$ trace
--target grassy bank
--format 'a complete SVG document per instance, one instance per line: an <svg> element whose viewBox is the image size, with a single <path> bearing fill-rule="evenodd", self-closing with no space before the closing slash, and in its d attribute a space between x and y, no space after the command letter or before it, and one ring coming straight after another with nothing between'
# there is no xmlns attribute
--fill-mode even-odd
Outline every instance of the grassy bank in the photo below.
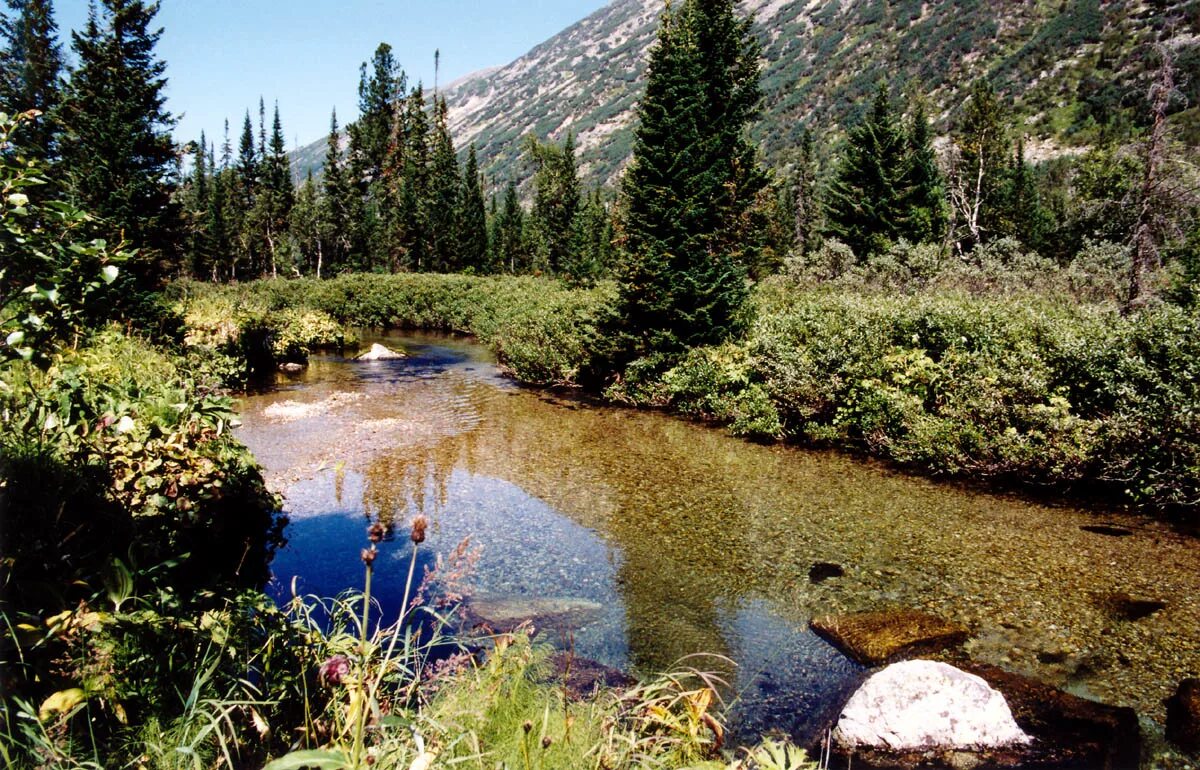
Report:
<svg viewBox="0 0 1200 770"><path fill-rule="evenodd" d="M1082 274L1033 265L1026 272L1006 268L1001 281L982 270L916 285L912 272L817 283L802 277L777 276L755 287L754 320L745 337L717 348L694 349L681 359L636 361L605 393L613 401L668 408L688 416L725 423L737 435L861 451L931 475L1017 482L1191 517L1200 498L1200 313L1165 303L1124 318L1106 298L1118 287L1100 271ZM610 287L576 291L544 279L416 275L378 276L356 275L330 280L265 281L235 287L181 286L176 289L190 328L201 330L242 315L284 319L298 312L319 312L344 325L446 330L474 334L494 349L503 365L522 381L537 384L572 384L596 336L594 320L613 298Z"/></svg>

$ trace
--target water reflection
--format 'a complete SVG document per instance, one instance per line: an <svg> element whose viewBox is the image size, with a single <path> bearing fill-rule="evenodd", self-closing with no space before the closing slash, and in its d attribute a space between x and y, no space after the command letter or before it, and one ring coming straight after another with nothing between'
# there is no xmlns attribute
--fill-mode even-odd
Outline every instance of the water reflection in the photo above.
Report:
<svg viewBox="0 0 1200 770"><path fill-rule="evenodd" d="M805 630L812 613L901 605L929 609L975 627L974 656L1061 683L1078 680L1108 700L1154 709L1173 686L1174 671L1199 668L1200 558L1192 543L1150 522L1138 522L1137 535L1117 540L1079 530L1094 520L1085 512L970 492L903 476L835 455L748 444L699 426L654 414L588 407L514 386L499 376L482 349L467 342L425 337L387 340L411 352L406 360L361 364L319 359L305 374L245 403L242 436L286 491L293 523L274 567L279 592L298 574L304 591L331 594L360 583L363 528L369 517L399 524L418 512L432 519L430 545L446 553L468 534L485 549L475 583L488 600L557 599L599 604L574 631L578 653L607 663L653 672L697 651L728 656L741 666L724 672L734 684L739 718L749 731L774 724L804 734L835 706L858 669ZM1166 609L1136 623L1115 623L1087 598L1096 590L1170 599ZM384 601L398 604L410 544L402 538L384 545L380 583ZM846 575L813 585L807 571L818 561L841 565Z"/></svg>

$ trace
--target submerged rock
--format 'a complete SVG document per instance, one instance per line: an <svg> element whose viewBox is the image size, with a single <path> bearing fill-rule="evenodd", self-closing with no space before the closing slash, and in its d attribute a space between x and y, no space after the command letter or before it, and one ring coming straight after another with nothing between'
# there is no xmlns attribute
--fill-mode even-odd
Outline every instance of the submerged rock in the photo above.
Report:
<svg viewBox="0 0 1200 770"><path fill-rule="evenodd" d="M359 355L354 359L357 361L371 361L390 360L406 358L406 354L392 350L381 344L375 342L368 351Z"/></svg>
<svg viewBox="0 0 1200 770"><path fill-rule="evenodd" d="M900 752L1000 748L1027 744L1032 740L1016 723L1004 697L981 678L944 663L924 660L916 660L894 664L871 676L850 699L844 708L834 733L835 740L844 747L862 747Z"/></svg>
<svg viewBox="0 0 1200 770"><path fill-rule="evenodd" d="M1195 753L1200 752L1200 679L1188 678L1181 682L1175 694L1166 701L1166 738L1185 751Z"/></svg>
<svg viewBox="0 0 1200 770"><path fill-rule="evenodd" d="M305 364L296 362L283 362L278 365L279 370L286 373L297 373L302 372L306 368Z"/></svg>
<svg viewBox="0 0 1200 770"><path fill-rule="evenodd" d="M811 629L849 657L867 666L881 665L918 654L926 654L956 647L962 644L970 635L966 628L930 614L914 610L888 610L884 611L820 617L810 620Z"/></svg>
<svg viewBox="0 0 1200 770"><path fill-rule="evenodd" d="M819 584L829 579L841 577L845 574L844 570L839 564L828 562L816 562L809 569L809 579L812 584Z"/></svg>
<svg viewBox="0 0 1200 770"><path fill-rule="evenodd" d="M566 652L559 651L551 655L549 661L552 668L552 681L561 683L569 697L580 700L590 697L599 689L620 688L631 686L636 683L636 679L622 671L589 659L574 656Z"/></svg>
<svg viewBox="0 0 1200 770"><path fill-rule="evenodd" d="M1117 592L1097 595L1097 604L1108 612L1116 620L1135 621L1143 619L1165 608L1167 604L1161 600L1135 597L1123 592Z"/></svg>
<svg viewBox="0 0 1200 770"><path fill-rule="evenodd" d="M567 631L577 629L593 619L602 608L600 604L587 599L570 597L536 598L513 596L496 597L472 597L465 607L464 618L475 628L483 627L493 632L504 633L510 631L528 622L536 630L555 629Z"/></svg>

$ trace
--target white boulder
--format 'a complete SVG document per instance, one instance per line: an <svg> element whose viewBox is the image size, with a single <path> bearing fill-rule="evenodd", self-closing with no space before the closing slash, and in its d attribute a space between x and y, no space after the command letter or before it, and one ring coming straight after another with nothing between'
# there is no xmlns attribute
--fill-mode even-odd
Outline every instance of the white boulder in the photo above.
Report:
<svg viewBox="0 0 1200 770"><path fill-rule="evenodd" d="M834 734L841 746L907 751L996 748L1028 744L1032 740L1016 723L1002 694L992 688L981 678L942 662L915 660L894 664L873 675L855 692L844 708Z"/></svg>
<svg viewBox="0 0 1200 770"><path fill-rule="evenodd" d="M355 360L360 361L373 361L399 359L407 357L402 353L394 351L379 343L375 343L368 351L357 356Z"/></svg>

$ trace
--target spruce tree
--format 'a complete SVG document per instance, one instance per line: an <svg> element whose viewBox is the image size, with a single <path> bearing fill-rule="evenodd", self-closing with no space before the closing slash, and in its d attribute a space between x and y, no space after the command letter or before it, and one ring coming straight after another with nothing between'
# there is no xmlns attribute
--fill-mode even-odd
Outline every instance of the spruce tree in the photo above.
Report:
<svg viewBox="0 0 1200 770"><path fill-rule="evenodd" d="M481 179L479 174L476 147L472 144L469 150L466 166L464 170L459 197L460 208L457 216L458 232L458 255L461 267L479 273L490 273L487 221Z"/></svg>
<svg viewBox="0 0 1200 770"><path fill-rule="evenodd" d="M350 199L353 194L352 186L347 176L346 162L341 147L341 136L335 109L332 114L323 174L323 203L321 221L321 240L327 247L325 252L326 266L331 273L349 268L353 241L351 234Z"/></svg>
<svg viewBox="0 0 1200 770"><path fill-rule="evenodd" d="M498 216L497 237L494 244L500 268L511 274L516 274L529 271L528 251L525 236L525 213L520 201L515 183L509 182L506 188L503 206Z"/></svg>
<svg viewBox="0 0 1200 770"><path fill-rule="evenodd" d="M38 110L43 114L38 120L27 124L13 138L13 151L26 159L43 161L52 160L56 155L54 115L61 97L62 52L58 40L52 0L6 0L12 16L0 17L0 41L4 42L0 54L0 111L11 115L29 110Z"/></svg>
<svg viewBox="0 0 1200 770"><path fill-rule="evenodd" d="M429 264L428 224L429 172L429 128L423 89L419 83L405 99L397 114L390 141L384 172L387 200L387 238L390 267L394 271L403 268L418 271L427 269Z"/></svg>
<svg viewBox="0 0 1200 770"><path fill-rule="evenodd" d="M569 132L562 147L540 142L530 135L527 141L527 147L538 166L533 179L534 193L531 216L538 235L539 260L550 273L556 275L569 275L574 267L576 238L575 221L580 205L580 191L576 165L574 137Z"/></svg>
<svg viewBox="0 0 1200 770"><path fill-rule="evenodd" d="M906 199L907 211L904 216L905 235L913 242L943 243L946 236L949 219L945 185L932 144L932 133L923 99L917 97L906 136L908 152L906 175Z"/></svg>
<svg viewBox="0 0 1200 770"><path fill-rule="evenodd" d="M880 83L871 107L864 120L850 130L835 179L829 189L827 198L829 231L860 256L882 252L905 234L904 221L907 211L907 193L908 155L905 135L891 104L886 84Z"/></svg>
<svg viewBox="0 0 1200 770"><path fill-rule="evenodd" d="M737 331L740 308L747 295L743 251L757 239L747 228L746 213L766 181L745 131L761 100L758 84L758 47L750 33L750 19L737 19L732 0L685 0L681 7L663 14L657 41L650 55L645 93L639 106L634 155L621 186L625 201L624 255L618 271L619 295L616 317L605 326L611 349L599 352L594 374L617 370L634 358L653 352L675 353L689 346L716 343Z"/></svg>
<svg viewBox="0 0 1200 770"><path fill-rule="evenodd" d="M289 226L288 231L294 258L293 267L297 273L312 275L318 278L322 276L323 265L322 214L322 203L318 189L310 169L305 181L300 187L295 198L295 202L289 214Z"/></svg>
<svg viewBox="0 0 1200 770"><path fill-rule="evenodd" d="M126 265L126 271L144 286L156 285L177 264L181 230L179 210L172 200L176 155L170 132L176 120L165 109L165 64L153 52L162 31L150 29L159 5L138 0L101 0L102 18L93 5L83 33L73 33L73 47L80 63L71 78L60 113L64 131L61 147L71 197L82 208L97 215L102 223L100 233L115 243L123 238L138 248L138 257Z"/></svg>
<svg viewBox="0 0 1200 770"><path fill-rule="evenodd" d="M430 269L436 272L453 272L459 270L462 264L457 251L458 246L456 216L459 206L460 175L457 158L448 125L448 108L444 99L438 99L435 105L435 122L427 201Z"/></svg>

